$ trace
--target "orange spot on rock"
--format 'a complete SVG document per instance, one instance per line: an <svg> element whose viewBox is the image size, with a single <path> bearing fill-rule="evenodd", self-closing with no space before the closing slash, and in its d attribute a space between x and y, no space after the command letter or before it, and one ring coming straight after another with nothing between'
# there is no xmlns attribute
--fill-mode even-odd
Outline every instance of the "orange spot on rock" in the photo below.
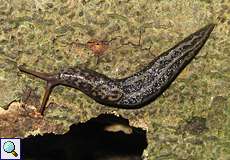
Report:
<svg viewBox="0 0 230 160"><path fill-rule="evenodd" d="M87 46L94 54L98 56L103 54L108 48L109 47L109 43L105 41L93 40L91 40L87 42Z"/></svg>

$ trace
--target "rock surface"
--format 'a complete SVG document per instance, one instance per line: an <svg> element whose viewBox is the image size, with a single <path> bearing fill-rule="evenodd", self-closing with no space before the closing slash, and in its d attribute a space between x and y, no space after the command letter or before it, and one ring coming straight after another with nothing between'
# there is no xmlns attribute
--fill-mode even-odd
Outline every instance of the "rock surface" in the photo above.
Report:
<svg viewBox="0 0 230 160"><path fill-rule="evenodd" d="M87 121L102 114L113 114L128 119L131 126L141 128L147 131L148 146L143 155L143 159L198 159L202 160L209 159L218 159L223 160L230 159L230 57L230 2L226 0L190 0L186 1L176 0L169 1L163 0L150 1L146 0L137 1L93 0L63 0L57 1L39 0L13 0L9 2L1 0L0 5L0 94L0 137L25 137L32 135L48 133L63 134L68 131L70 125ZM41 98L44 93L44 82L30 76L22 74L17 70L17 65L26 64L29 68L47 72L56 71L69 66L82 65L112 77L119 78L130 75L144 66L155 57L172 46L185 37L208 23L216 23L217 25L206 44L197 57L180 75L164 94L151 104L139 110L127 110L108 108L98 104L82 93L76 90L59 86L53 92L43 118L36 111L40 105ZM109 47L97 63L97 59L90 49L86 47L86 43L92 39L101 40L109 42Z"/></svg>

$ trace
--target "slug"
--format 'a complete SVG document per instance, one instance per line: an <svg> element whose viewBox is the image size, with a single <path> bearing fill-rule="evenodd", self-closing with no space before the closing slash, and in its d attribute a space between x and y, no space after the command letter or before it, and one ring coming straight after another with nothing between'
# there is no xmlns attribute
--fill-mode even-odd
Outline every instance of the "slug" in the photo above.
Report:
<svg viewBox="0 0 230 160"><path fill-rule="evenodd" d="M131 76L120 79L109 78L105 75L99 73L85 68L74 67L61 70L59 73L42 73L27 69L22 65L18 67L19 70L44 80L47 81L45 93L40 110L41 115L43 115L48 100L53 88L58 85L62 85L78 89L102 105L126 109L138 109L148 104L154 100L165 91L178 75L191 61L198 53L205 43L214 28L215 24L209 24L189 36L170 49L164 52L153 60L145 67Z"/></svg>

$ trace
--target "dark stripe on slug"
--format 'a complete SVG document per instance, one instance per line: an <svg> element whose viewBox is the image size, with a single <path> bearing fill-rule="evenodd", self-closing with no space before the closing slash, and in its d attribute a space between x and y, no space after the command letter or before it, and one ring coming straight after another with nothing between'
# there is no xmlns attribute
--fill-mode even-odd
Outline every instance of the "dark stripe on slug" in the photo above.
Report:
<svg viewBox="0 0 230 160"><path fill-rule="evenodd" d="M166 51L159 56L150 63L144 68L138 72L131 76L121 79L112 79L104 75L94 71L88 69L74 68L70 68L60 71L60 73L54 74L41 73L26 69L22 66L19 66L19 70L26 73L33 75L47 81L47 85L45 95L42 103L41 110L41 114L43 114L45 107L52 89L54 87L57 85L63 85L78 89L99 103L104 105L111 106L118 108L134 109L142 107L151 102L167 89L169 85L173 82L178 75L190 62L196 55L203 46L208 38L214 27L214 23L206 26L194 33L189 36L180 42L170 49Z"/></svg>

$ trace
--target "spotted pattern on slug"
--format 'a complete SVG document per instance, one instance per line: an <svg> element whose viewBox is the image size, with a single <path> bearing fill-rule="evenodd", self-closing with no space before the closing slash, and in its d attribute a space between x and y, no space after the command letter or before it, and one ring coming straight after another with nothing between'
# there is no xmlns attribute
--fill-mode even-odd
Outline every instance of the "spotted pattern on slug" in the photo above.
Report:
<svg viewBox="0 0 230 160"><path fill-rule="evenodd" d="M184 65L187 65L189 62L200 49L203 45L208 35L207 31L203 30L205 31L198 32L194 34L187 38L176 46L171 50L167 51L161 55L148 67L128 78L121 84L123 89L126 93L118 103L119 104L131 105L134 104L141 104L146 98L154 98L155 93L161 92L162 86L165 86L172 81L175 77L180 72Z"/></svg>
<svg viewBox="0 0 230 160"><path fill-rule="evenodd" d="M144 68L138 72L131 76L121 79L114 79L110 78L105 75L99 73L88 69L77 68L71 68L65 69L56 74L38 73L40 72L32 71L27 69L22 66L19 66L20 71L33 75L47 81L47 86L44 98L42 103L41 110L41 114L43 114L45 106L48 100L50 94L53 87L57 85L63 85L78 89L99 103L108 106L112 106L117 108L136 109L146 105L151 102L161 94L162 94L175 79L178 75L191 61L198 53L203 46L207 40L214 27L213 23L202 28L196 32L192 34L180 42L170 49L166 51L159 56L151 62Z"/></svg>

